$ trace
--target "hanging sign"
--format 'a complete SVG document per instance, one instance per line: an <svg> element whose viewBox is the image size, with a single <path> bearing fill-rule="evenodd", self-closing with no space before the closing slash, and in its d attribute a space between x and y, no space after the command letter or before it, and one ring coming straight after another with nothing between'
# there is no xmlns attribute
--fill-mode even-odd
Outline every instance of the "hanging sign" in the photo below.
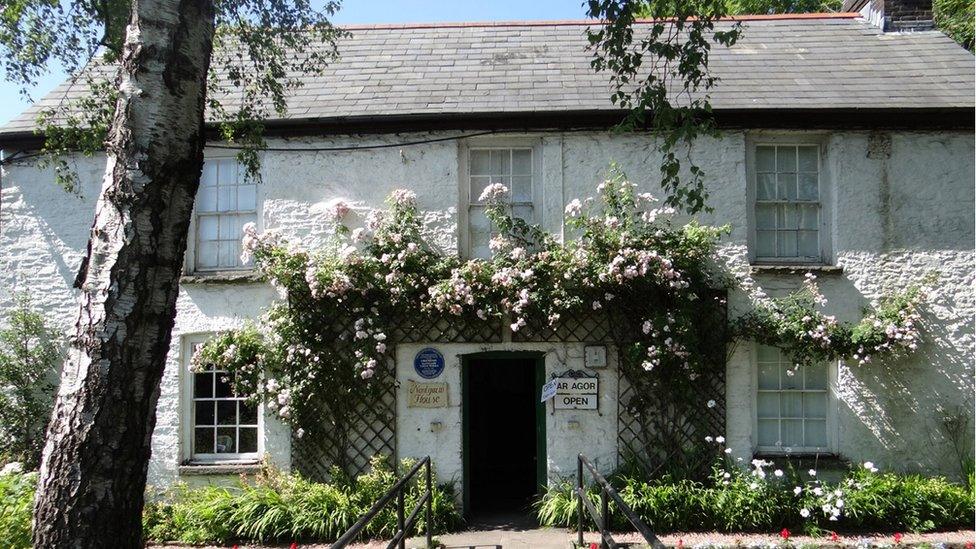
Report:
<svg viewBox="0 0 976 549"><path fill-rule="evenodd" d="M561 410L569 409L590 410L598 410L599 375L589 375L582 371L569 370L555 378L556 388L554 399L554 409Z"/></svg>
<svg viewBox="0 0 976 549"><path fill-rule="evenodd" d="M443 355L437 350L433 348L424 348L415 355L414 364L414 368L417 374L425 379L434 379L441 375L445 367L445 361Z"/></svg>
<svg viewBox="0 0 976 549"><path fill-rule="evenodd" d="M407 408L440 408L448 406L448 384L445 382L416 382L412 380L408 380L408 395Z"/></svg>
<svg viewBox="0 0 976 549"><path fill-rule="evenodd" d="M540 402L544 402L552 398L556 395L558 379L554 378L548 382L543 385L541 393Z"/></svg>

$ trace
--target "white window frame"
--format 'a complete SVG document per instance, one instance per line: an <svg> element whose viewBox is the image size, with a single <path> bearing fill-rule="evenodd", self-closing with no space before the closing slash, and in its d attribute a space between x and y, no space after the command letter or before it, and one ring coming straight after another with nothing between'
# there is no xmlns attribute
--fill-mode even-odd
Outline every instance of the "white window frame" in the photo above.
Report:
<svg viewBox="0 0 976 549"><path fill-rule="evenodd" d="M471 206L476 206L478 197L472 197L470 190L470 150L497 150L530 149L532 156L532 202L513 203L513 206L532 206L532 224L543 226L543 181L542 140L537 138L502 136L493 136L464 140L459 140L459 160L458 181L459 189L458 228L458 246L460 257L471 258L470 227L469 223Z"/></svg>
<svg viewBox="0 0 976 549"><path fill-rule="evenodd" d="M255 452L243 453L207 453L195 454L193 449L195 424L194 417L194 374L189 368L194 346L205 342L215 335L214 333L196 333L184 335L181 342L180 372L181 426L181 439L183 462L191 464L230 464L253 463L259 462L264 454L265 425L263 404L257 404L257 443Z"/></svg>
<svg viewBox="0 0 976 549"><path fill-rule="evenodd" d="M187 250L185 255L184 268L185 273L200 275L218 275L222 273L246 273L254 270L253 262L246 265L238 265L234 267L197 268L198 235L197 231L198 225L198 219L201 214L197 210L197 201L195 196L194 208L189 227L189 233L187 241ZM263 185L255 184L255 223L258 232L264 232L263 213ZM213 160L236 160L236 156L232 151L218 150L216 152L206 151L205 156L205 162ZM264 172L264 157L258 156Z"/></svg>
<svg viewBox="0 0 976 549"><path fill-rule="evenodd" d="M828 380L826 395L826 432L827 446L823 447L796 446L790 447L788 452L786 446L764 446L759 444L759 419L758 410L759 382L759 363L758 356L760 344L756 343L751 346L752 393L751 397L752 409L752 437L754 453L760 455L798 456L811 455L829 455L836 454L838 446L837 415L838 398L837 391L838 361L830 361L826 364Z"/></svg>
<svg viewBox="0 0 976 549"><path fill-rule="evenodd" d="M827 153L828 149L828 135L804 132L795 134L759 133L746 136L747 216L747 241L750 263L757 265L830 265L832 261L831 233L830 233L832 209L831 207L832 189ZM799 147L816 146L819 151L818 159L819 191L818 257L759 257L757 253L757 186L756 149L761 146Z"/></svg>

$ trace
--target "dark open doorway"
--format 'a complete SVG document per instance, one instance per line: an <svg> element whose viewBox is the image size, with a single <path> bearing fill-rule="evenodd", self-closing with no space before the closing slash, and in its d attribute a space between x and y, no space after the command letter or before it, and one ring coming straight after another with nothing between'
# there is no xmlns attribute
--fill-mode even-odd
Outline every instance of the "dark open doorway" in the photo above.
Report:
<svg viewBox="0 0 976 549"><path fill-rule="evenodd" d="M545 450L544 407L538 402L544 371L542 355L538 353L483 353L466 357L463 364L464 481L465 512L470 516L480 517L526 511L545 480Z"/></svg>

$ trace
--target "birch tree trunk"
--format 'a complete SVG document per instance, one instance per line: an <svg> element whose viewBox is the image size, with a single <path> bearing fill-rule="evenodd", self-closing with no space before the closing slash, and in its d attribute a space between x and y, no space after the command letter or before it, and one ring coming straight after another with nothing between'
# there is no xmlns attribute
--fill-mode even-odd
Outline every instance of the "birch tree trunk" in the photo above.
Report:
<svg viewBox="0 0 976 549"><path fill-rule="evenodd" d="M204 139L203 126L206 83L214 30L213 0L134 0L117 83L120 95L107 146L106 169L91 231L88 252L75 284L81 291L75 338L71 342L44 451L34 517L34 545L40 548L140 547L143 496L160 382L174 324L175 304L192 208L202 168Z"/></svg>

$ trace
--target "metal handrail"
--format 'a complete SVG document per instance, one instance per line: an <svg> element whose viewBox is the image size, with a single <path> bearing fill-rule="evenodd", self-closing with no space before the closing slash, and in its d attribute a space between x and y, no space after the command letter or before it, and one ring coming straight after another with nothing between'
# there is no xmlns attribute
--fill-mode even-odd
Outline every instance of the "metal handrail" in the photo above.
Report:
<svg viewBox="0 0 976 549"><path fill-rule="evenodd" d="M407 474L402 477L351 527L330 547L334 549L342 549L359 536L361 532L370 521L396 496L397 502L397 530L386 549L404 549L407 532L413 528L422 507L425 508L426 542L428 547L432 547L432 485L431 462L430 457L426 456L417 463ZM405 492L407 485L423 466L425 470L425 478L426 490L409 516L405 520Z"/></svg>
<svg viewBox="0 0 976 549"><path fill-rule="evenodd" d="M655 549L661 549L665 547L649 528L630 508L619 496L616 491L604 477L599 473L591 462L581 452L578 456L577 473L577 486L575 491L579 500L577 523L578 535L578 547L584 547L584 510L589 514L596 524L601 536L601 549L615 549L620 545L613 539L610 529L609 502L612 498L618 508L649 545ZM584 465L601 489L601 509L602 513L598 513L592 503L587 496L583 479Z"/></svg>

